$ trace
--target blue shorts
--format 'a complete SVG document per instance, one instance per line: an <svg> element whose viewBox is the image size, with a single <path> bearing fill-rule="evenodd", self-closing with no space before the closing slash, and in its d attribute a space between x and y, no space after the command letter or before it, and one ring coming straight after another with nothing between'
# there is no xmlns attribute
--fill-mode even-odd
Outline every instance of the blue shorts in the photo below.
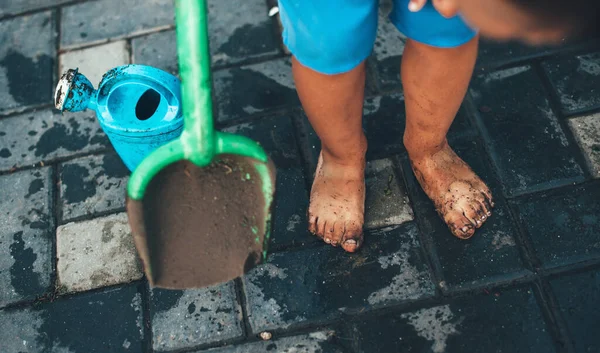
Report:
<svg viewBox="0 0 600 353"><path fill-rule="evenodd" d="M378 0L279 0L280 14L283 27L283 42L300 63L318 72L326 74L337 74L349 71L366 59L371 53L376 37L378 21ZM407 37L418 42L437 47L450 48L459 46L469 41L476 35L476 31L466 25L459 16L447 19L440 15L433 7L430 0L421 11L414 13L408 10L408 0L393 0L394 7L389 16L392 23Z"/></svg>

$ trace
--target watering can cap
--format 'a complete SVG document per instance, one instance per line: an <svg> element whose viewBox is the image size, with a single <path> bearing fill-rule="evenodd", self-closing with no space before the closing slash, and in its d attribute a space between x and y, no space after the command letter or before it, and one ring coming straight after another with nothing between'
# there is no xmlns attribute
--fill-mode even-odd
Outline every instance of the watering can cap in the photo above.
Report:
<svg viewBox="0 0 600 353"><path fill-rule="evenodd" d="M78 69L68 69L67 72L63 74L56 87L54 99L55 107L62 112L62 111L67 110L72 112L83 111L87 109L94 92L93 86L86 77L78 73Z"/></svg>
<svg viewBox="0 0 600 353"><path fill-rule="evenodd" d="M58 83L57 87L55 91L54 98L55 107L60 111L64 111L64 106L66 98L70 92L71 86L75 77L78 72L78 68L74 69L70 69L62 75Z"/></svg>

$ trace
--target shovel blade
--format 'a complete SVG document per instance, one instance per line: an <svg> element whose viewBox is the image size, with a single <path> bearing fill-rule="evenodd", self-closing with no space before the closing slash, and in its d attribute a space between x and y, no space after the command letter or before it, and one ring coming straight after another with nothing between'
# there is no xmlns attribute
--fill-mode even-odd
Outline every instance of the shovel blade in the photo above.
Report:
<svg viewBox="0 0 600 353"><path fill-rule="evenodd" d="M275 175L275 169L272 163L262 163L254 159L233 155L222 155L214 162L202 169L187 161L181 161L171 164L157 174L149 184L142 200L127 199L127 210L136 247L144 265L144 270L151 286L173 289L200 288L228 281L242 275L263 261L270 232L270 212L272 205Z"/></svg>

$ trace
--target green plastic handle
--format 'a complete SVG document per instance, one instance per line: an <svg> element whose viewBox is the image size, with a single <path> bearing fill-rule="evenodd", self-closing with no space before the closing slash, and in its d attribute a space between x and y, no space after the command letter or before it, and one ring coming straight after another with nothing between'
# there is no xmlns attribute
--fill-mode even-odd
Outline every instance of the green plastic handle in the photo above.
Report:
<svg viewBox="0 0 600 353"><path fill-rule="evenodd" d="M176 22L177 51L179 63L179 70L181 79L182 109L184 117L184 130L181 136L181 141L186 159L201 167L205 166L211 162L215 154L215 133L213 125L211 90L210 56L208 35L207 6L205 0L177 0L175 4Z"/></svg>
<svg viewBox="0 0 600 353"><path fill-rule="evenodd" d="M182 111L184 118L184 129L179 139L162 146L152 153L141 162L131 176L128 186L128 196L135 200L142 200L147 186L155 175L169 164L185 159L190 161L199 167L204 167L211 163L215 156L219 154L235 154L256 159L264 163L268 160L265 152L258 143L246 137L215 131L213 124L209 41L208 32L207 7L206 0L175 0L177 50L181 82L182 106Z"/></svg>
<svg viewBox="0 0 600 353"><path fill-rule="evenodd" d="M206 0L176 0L176 27L179 68L182 84L181 88L184 119L184 129L181 138L185 158L200 167L208 165L213 159L216 154L229 153L242 155L258 159L263 162L267 161L266 153L255 142L245 137L231 134L216 132L213 126L210 59L207 12Z"/></svg>

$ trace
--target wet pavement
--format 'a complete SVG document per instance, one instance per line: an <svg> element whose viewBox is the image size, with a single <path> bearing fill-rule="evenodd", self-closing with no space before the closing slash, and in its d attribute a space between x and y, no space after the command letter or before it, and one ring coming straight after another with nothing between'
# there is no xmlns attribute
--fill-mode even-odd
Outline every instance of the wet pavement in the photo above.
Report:
<svg viewBox="0 0 600 353"><path fill-rule="evenodd" d="M369 58L364 128L369 139L365 246L354 255L321 244L305 229L309 190L320 144L306 119L294 88L289 57L281 43L277 18L268 16L270 0L208 0L216 119L218 129L245 135L260 141L278 167L275 219L268 263L231 282L199 290L172 291L149 288L132 243L125 212L125 190L129 174L91 112L61 114L53 108L52 93L62 71L76 67L96 84L104 72L116 66L129 63L148 64L177 74L173 4L169 1L117 0L11 0L0 8L0 352L435 352L600 352L600 145L600 43L587 39L555 47L531 48L515 43L482 42L477 67L467 97L448 135L451 145L491 187L497 204L494 215L471 241L461 241L451 236L413 176L401 138L405 123L403 95L398 70L405 38L382 18L373 55Z"/></svg>

